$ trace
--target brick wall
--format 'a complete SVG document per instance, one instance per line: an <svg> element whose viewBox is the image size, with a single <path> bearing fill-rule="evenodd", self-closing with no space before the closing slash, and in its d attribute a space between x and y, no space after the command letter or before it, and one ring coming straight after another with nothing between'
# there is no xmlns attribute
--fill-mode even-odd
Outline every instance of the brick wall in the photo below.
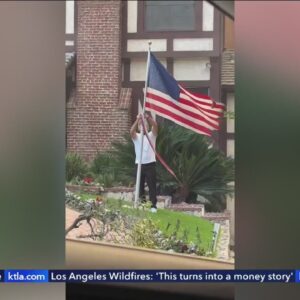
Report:
<svg viewBox="0 0 300 300"><path fill-rule="evenodd" d="M130 115L128 109L119 109L119 98L121 83L121 61L120 57L121 45L121 1L77 1L78 10L76 48L77 61L76 76L76 88L74 101L67 104L67 150L71 152L77 152L88 160L92 159L97 151L104 151L110 148L111 142L115 140L121 140L123 135L129 131L130 119Z"/></svg>

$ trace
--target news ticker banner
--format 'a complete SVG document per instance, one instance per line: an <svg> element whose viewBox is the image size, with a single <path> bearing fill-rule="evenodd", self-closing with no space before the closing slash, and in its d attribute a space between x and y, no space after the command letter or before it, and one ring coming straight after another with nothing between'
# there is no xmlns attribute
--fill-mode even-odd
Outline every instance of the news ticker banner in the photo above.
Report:
<svg viewBox="0 0 300 300"><path fill-rule="evenodd" d="M268 283L272 282L283 283L300 283L300 270L0 270L0 282L5 283L47 283L51 282L60 283L90 283L113 282L232 282L245 282Z"/></svg>

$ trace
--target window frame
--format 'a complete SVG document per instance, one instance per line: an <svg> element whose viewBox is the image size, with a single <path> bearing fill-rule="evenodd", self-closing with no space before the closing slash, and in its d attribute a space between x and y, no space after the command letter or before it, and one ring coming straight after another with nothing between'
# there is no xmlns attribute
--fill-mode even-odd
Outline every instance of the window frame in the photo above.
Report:
<svg viewBox="0 0 300 300"><path fill-rule="evenodd" d="M146 1L138 1L138 28L141 28L143 33L157 34L176 33L180 33L184 35L186 33L192 33L202 31L202 26L201 22L197 22L196 20L199 18L203 19L202 18L202 10L203 10L202 6L202 1L195 0L194 5L195 5L195 26L193 30L157 30L155 31L151 30L147 30L146 25L146 7L147 9Z"/></svg>

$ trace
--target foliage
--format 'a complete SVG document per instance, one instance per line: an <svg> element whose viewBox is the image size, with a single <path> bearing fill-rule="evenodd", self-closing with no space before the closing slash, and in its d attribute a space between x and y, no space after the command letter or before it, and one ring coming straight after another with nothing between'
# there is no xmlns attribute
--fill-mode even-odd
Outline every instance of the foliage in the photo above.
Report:
<svg viewBox="0 0 300 300"><path fill-rule="evenodd" d="M103 184L98 182L91 177L85 177L82 179L77 178L79 177L74 177L69 183L74 185L87 186L96 186L98 187L100 191L104 191L104 186Z"/></svg>
<svg viewBox="0 0 300 300"><path fill-rule="evenodd" d="M202 247L201 242L199 231L197 226L197 234L198 236L197 243L191 242L188 241L188 230L184 230L182 237L181 235L180 237L178 233L181 225L180 220L177 220L176 225L174 230L170 235L166 235L159 241L160 243L160 248L164 250L172 251L180 253L194 254L203 256L207 256L208 252Z"/></svg>
<svg viewBox="0 0 300 300"><path fill-rule="evenodd" d="M195 254L202 255L206 254L210 249L212 238L213 223L199 217L180 212L173 211L166 209L159 209L156 214L150 213L148 204L140 204L139 209L134 209L131 202L117 199L107 199L98 207L97 218L112 228L124 237L116 242L133 245L133 238L135 241L135 245L150 244L157 249L174 252ZM135 235L132 235L131 231L135 225L145 219L151 221L153 226L148 227L154 229L149 232L144 233L145 240L139 234L138 227L136 227ZM88 194L81 193L80 198L82 202L90 204L96 202L97 196ZM118 214L118 218L112 221L111 214ZM97 232L104 232L104 227L97 229ZM84 210L89 206L81 205L81 210ZM98 239L103 239L99 233Z"/></svg>
<svg viewBox="0 0 300 300"><path fill-rule="evenodd" d="M210 201L206 201L205 204L205 211L208 212L223 212L226 208L226 198L224 194L220 194L222 195L215 193L217 194L213 194L210 198Z"/></svg>
<svg viewBox="0 0 300 300"><path fill-rule="evenodd" d="M90 170L95 174L95 181L100 184L101 184L106 187L110 187L117 183L117 175L116 166L112 157L109 153L99 153L101 152L97 153L93 161L92 161Z"/></svg>
<svg viewBox="0 0 300 300"><path fill-rule="evenodd" d="M99 174L95 179L96 183L100 184L107 188L114 186L114 185L116 182L116 178L114 172L110 173Z"/></svg>
<svg viewBox="0 0 300 300"><path fill-rule="evenodd" d="M117 161L112 153L108 152L106 153L97 153L97 154L92 162L90 170L95 174L95 181L105 187L110 187L116 185L130 185L127 177L123 175L122 170L119 166Z"/></svg>
<svg viewBox="0 0 300 300"><path fill-rule="evenodd" d="M206 255L206 251L202 248L201 249L200 243L195 244L193 243L189 243L187 237L188 235L186 229L182 237L178 236L178 233L180 225L179 219L176 224L176 227L173 232L169 235L166 234L159 229L159 224L150 219L143 219L135 224L132 230L130 235L132 239L132 245L137 246L144 247L152 249L156 248L157 249L165 250L170 252L185 253L189 254Z"/></svg>
<svg viewBox="0 0 300 300"><path fill-rule="evenodd" d="M97 238L101 240L105 238L109 233L115 233L114 238L116 238L116 235L120 235L125 238L127 228L130 227L128 224L132 224L132 222L126 223L132 219L123 215L120 210L113 210L108 208L105 202L95 205L94 210L94 218L98 220L97 234ZM123 242L127 241L124 238Z"/></svg>
<svg viewBox="0 0 300 300"><path fill-rule="evenodd" d="M113 142L112 145L111 155L113 156L115 162L118 167L118 173L121 178L125 181L132 185L134 184L135 180L135 155L134 146L130 136L125 134L123 142Z"/></svg>
<svg viewBox="0 0 300 300"><path fill-rule="evenodd" d="M69 182L73 179L76 178L81 179L86 175L88 171L88 167L87 165L80 155L76 153L67 153L65 158L66 164L66 181Z"/></svg>
<svg viewBox="0 0 300 300"><path fill-rule="evenodd" d="M115 165L113 160L110 154L108 153L104 153L98 152L93 160L91 164L90 170L95 174L103 174L108 172L108 169L112 169L115 168Z"/></svg>
<svg viewBox="0 0 300 300"><path fill-rule="evenodd" d="M94 239L105 240L109 238L109 241L113 241L119 243L123 243L130 244L131 242L127 237L129 232L139 219L138 217L127 214L120 210L121 205L122 203L120 201L118 207L111 208L109 204L98 196L94 199L95 198L88 198L86 194L84 197L79 196L71 192L66 189L65 197L67 206L76 210L80 212L80 216L84 215L93 218L95 224L91 229L91 234L86 236Z"/></svg>
<svg viewBox="0 0 300 300"><path fill-rule="evenodd" d="M193 243L202 247L208 250L211 240L212 236L213 224L210 222L197 216L190 215L186 213L175 211L171 211L166 209L160 210L155 214L151 214L149 217L154 220L157 221L160 229L166 236L171 236L175 231L179 240L186 236L186 243ZM197 233L197 226L201 232L201 241L198 240ZM179 226L178 225L178 220L180 221Z"/></svg>
<svg viewBox="0 0 300 300"><path fill-rule="evenodd" d="M159 230L157 224L150 219L142 219L134 225L130 234L132 241L133 246L145 247L151 249L155 248L159 248L159 242L158 244L157 234Z"/></svg>
<svg viewBox="0 0 300 300"><path fill-rule="evenodd" d="M71 208L72 208L76 210L84 210L85 206L86 203L82 201L81 196L77 195L76 194L69 191L70 190L65 189L65 203Z"/></svg>
<svg viewBox="0 0 300 300"><path fill-rule="evenodd" d="M174 171L180 182L179 183L167 173L165 169L160 164L158 173L162 188L166 185L167 187L174 186L174 198L178 201L189 201L193 195L197 194L202 196L209 200L218 195L224 195L232 191L228 183L234 180L234 170L233 160L227 157L218 150L210 146L210 142L207 137L195 133L180 126L179 125L161 127L157 142L157 149L159 153L166 154L165 159Z"/></svg>
<svg viewBox="0 0 300 300"><path fill-rule="evenodd" d="M180 182L176 181L159 162L157 164L158 190L160 194L169 194L173 195L173 202L195 202L197 195L201 195L210 201L215 202L216 206L220 205L223 197L227 194L232 192L232 187L228 186L228 183L234 180L234 164L232 159L227 157L217 149L211 146L211 140L205 136L193 132L175 124L159 125L159 131L156 146L158 152L173 170L177 176ZM134 180L135 173L134 168L134 161L135 157L133 144L130 137L126 137L124 142L114 143L114 148L112 152L115 159L124 175Z"/></svg>

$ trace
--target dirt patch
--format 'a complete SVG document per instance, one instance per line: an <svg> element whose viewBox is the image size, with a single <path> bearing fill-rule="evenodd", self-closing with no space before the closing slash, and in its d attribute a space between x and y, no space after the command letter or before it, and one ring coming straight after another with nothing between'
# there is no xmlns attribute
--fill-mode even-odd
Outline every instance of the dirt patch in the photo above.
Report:
<svg viewBox="0 0 300 300"><path fill-rule="evenodd" d="M68 238L72 238L91 241L94 238L90 237L80 237L82 236L86 236L91 234L91 229L88 223L84 220L85 221L81 221L81 225L77 228L72 229L67 235L66 237ZM128 234L124 229L124 232L121 232L117 233L113 231L109 231L105 236L102 240L106 242L111 242L120 244L124 244L126 240L126 235ZM65 225L66 229L71 226L76 219L80 214L80 213L74 210L67 207L66 208L66 220ZM95 232L97 232L97 226L101 226L101 223L97 222L95 219L91 219L91 223L93 227Z"/></svg>

